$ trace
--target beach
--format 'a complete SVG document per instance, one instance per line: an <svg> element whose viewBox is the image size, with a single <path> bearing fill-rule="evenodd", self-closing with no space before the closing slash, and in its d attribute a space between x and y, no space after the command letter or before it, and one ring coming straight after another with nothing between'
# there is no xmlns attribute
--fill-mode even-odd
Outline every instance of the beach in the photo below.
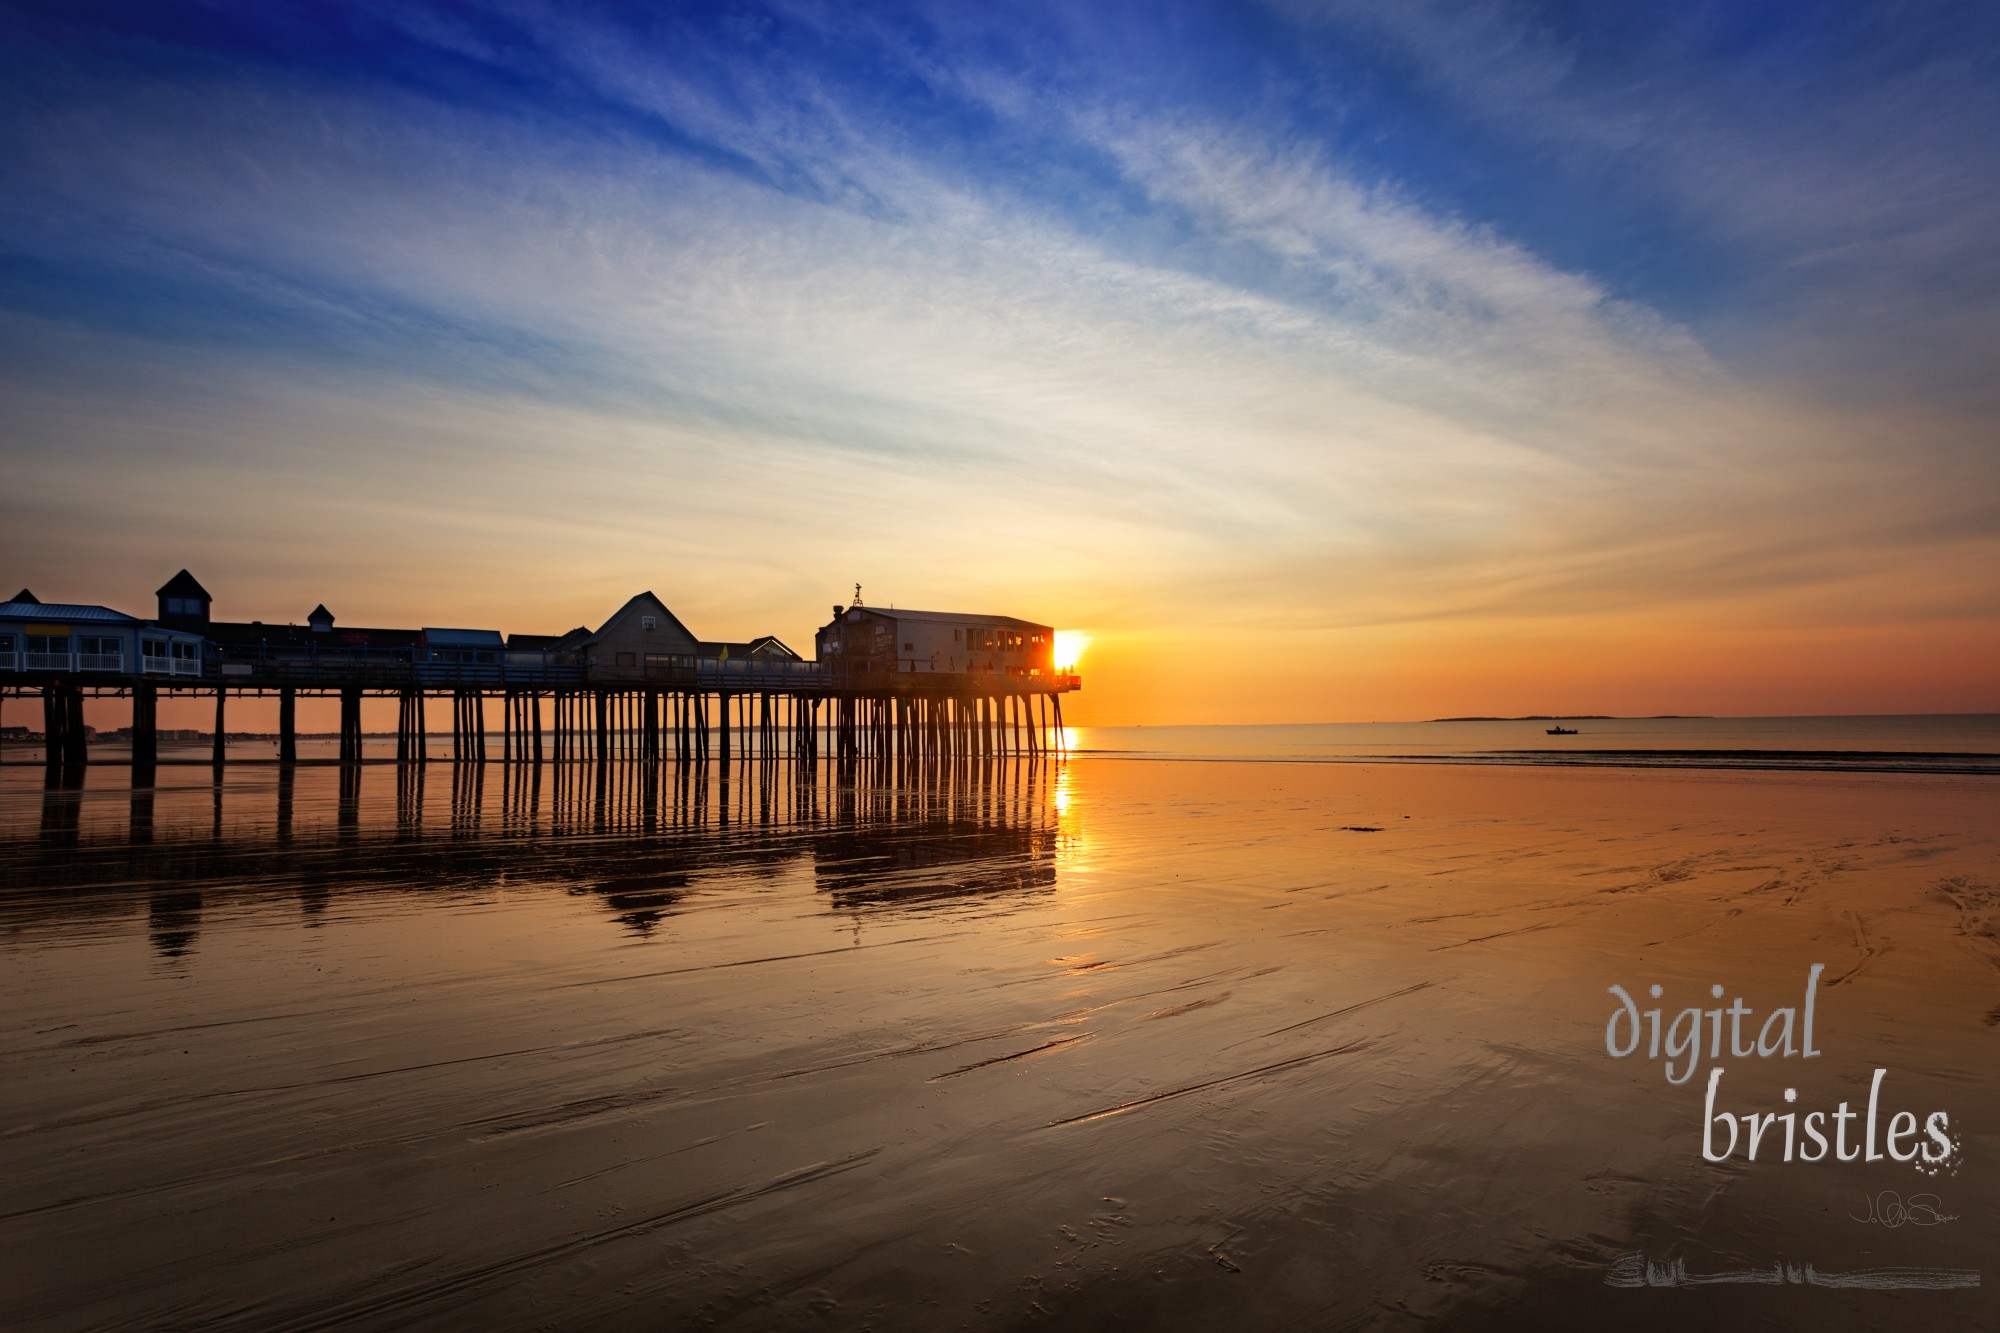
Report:
<svg viewBox="0 0 2000 1333"><path fill-rule="evenodd" d="M1089 755L981 766L431 766L163 768L147 790L117 766L92 767L80 787L45 787L39 768L0 769L0 934L7 1015L0 1078L0 1322L11 1328L790 1327L1675 1327L1973 1326L1982 1292L1829 1285L1786 1273L1976 1272L1996 1245L1994 1036L2000 1019L2000 780L1980 774L1158 759ZM1704 1160L1704 1117L1865 1105L1875 1082L1882 1114L1946 1112L1953 1152L1943 1164L1779 1158ZM1759 1016L1813 999L1815 1056L1723 1051L1689 1072L1617 1046L1615 986L1665 1014L1741 1000ZM1639 1255L1687 1274L1763 1273L1775 1280L1621 1286Z"/></svg>

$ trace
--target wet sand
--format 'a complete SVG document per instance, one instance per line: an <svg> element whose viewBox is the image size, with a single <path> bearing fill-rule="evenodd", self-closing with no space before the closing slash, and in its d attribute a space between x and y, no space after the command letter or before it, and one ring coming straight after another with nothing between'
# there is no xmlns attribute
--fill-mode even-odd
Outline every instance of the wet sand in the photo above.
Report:
<svg viewBox="0 0 2000 1333"><path fill-rule="evenodd" d="M1677 1327L1978 1327L1982 1290L1863 1290L1785 1283L1668 1290L1607 1285L1635 1253L1690 1270L1977 1270L1995 1251L1995 1057L2000 1025L2000 782L1991 777L1094 760L950 775L799 776L787 765L652 778L629 769L300 772L160 770L160 789L133 793L121 768L93 769L83 791L43 790L38 770L0 771L0 1180L0 1325L10 1328L795 1327ZM1816 962L1818 1059L1722 1059L1731 1111L1860 1105L1883 1067L1883 1112L1946 1110L1961 1154L1935 1177L1892 1162L1702 1161L1702 1077L1671 1087L1657 1062L1606 1056L1607 986L1708 1007L1711 982L1763 1011L1795 1002ZM1929 1226L1860 1221L1883 1192L1935 1194L1952 1221Z"/></svg>

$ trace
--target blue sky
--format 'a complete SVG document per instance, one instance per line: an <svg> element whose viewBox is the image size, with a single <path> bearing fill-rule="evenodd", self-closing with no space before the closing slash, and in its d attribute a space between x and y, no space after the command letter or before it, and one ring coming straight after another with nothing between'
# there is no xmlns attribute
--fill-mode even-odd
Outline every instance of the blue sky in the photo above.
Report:
<svg viewBox="0 0 2000 1333"><path fill-rule="evenodd" d="M1206 628L1277 648L1294 665L1264 707L1302 718L1534 706L1550 688L1638 708L1992 707L1978 662L1994 645L1996 306L2000 306L2000 22L1991 6L1371 4L1278 0L1237 5L87 5L0 10L0 372L13 483L0 501L10 563L43 594L134 605L171 569L192 564L237 614L292 619L321 598L365 621L435 622L445 606L509 629L561 628L651 586L707 634L804 630L856 578L886 602L992 606L1093 630L1099 669L1147 716L1209 716L1217 673L1186 664L1196 603Z"/></svg>

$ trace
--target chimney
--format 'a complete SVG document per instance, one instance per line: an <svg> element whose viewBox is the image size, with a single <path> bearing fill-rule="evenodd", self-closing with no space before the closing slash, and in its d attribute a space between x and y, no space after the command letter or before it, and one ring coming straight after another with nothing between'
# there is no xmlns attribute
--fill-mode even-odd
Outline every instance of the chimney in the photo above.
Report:
<svg viewBox="0 0 2000 1333"><path fill-rule="evenodd" d="M832 618L836 621L843 619L844 613L844 607L836 603L832 608Z"/></svg>

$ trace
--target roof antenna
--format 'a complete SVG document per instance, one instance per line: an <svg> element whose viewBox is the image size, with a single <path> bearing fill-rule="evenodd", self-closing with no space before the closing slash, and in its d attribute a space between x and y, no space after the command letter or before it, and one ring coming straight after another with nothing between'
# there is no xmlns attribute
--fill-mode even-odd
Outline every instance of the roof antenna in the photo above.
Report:
<svg viewBox="0 0 2000 1333"><path fill-rule="evenodd" d="M862 585L857 582L854 586L854 590L853 605L858 607L863 605L862 592Z"/></svg>

